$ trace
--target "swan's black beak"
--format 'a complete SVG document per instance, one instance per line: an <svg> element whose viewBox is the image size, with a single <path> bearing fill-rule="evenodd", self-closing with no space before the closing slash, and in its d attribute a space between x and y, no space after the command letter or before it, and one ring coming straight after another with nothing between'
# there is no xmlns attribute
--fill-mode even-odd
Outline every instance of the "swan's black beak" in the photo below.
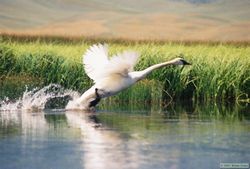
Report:
<svg viewBox="0 0 250 169"><path fill-rule="evenodd" d="M192 64L188 62L183 59L181 60L183 63L183 65L190 65Z"/></svg>

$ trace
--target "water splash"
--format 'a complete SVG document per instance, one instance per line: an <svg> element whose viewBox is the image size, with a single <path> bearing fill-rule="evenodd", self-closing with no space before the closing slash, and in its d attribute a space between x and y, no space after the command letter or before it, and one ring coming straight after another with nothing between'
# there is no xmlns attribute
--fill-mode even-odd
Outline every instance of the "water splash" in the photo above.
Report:
<svg viewBox="0 0 250 169"><path fill-rule="evenodd" d="M2 101L0 101L0 111L7 111L26 110L42 110L46 108L58 108L63 103L67 102L72 99L73 100L77 99L81 95L77 92L72 90L66 90L62 87L59 85L55 84L51 84L49 85L44 87L40 89L36 88L30 91L26 90L23 94L23 96L17 100L13 102L11 101L7 98ZM50 106L53 105L54 107Z"/></svg>

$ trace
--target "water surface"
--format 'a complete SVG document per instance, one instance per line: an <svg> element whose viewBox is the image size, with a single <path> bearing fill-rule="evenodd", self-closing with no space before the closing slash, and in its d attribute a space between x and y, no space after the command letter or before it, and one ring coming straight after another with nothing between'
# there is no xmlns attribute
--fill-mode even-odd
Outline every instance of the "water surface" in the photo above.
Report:
<svg viewBox="0 0 250 169"><path fill-rule="evenodd" d="M0 111L0 160L1 168L8 169L46 169L66 169L97 168L101 169L120 168L142 169L161 168L168 168L172 169L183 168L187 169L200 168L208 169L215 168L219 168L221 162L240 162L249 163L250 155L250 121L248 108L241 109L237 108L229 109L210 108L205 109L201 107L188 109L182 106L176 106L166 109L153 110L151 106L144 106L144 109L130 110L125 108L110 110L112 109L99 108L96 113L92 113L80 111L50 110L28 112L22 111Z"/></svg>

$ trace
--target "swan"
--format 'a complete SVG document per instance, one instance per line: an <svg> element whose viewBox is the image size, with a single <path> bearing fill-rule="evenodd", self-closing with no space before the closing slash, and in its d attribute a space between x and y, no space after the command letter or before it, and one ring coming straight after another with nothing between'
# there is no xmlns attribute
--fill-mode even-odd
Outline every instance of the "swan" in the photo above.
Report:
<svg viewBox="0 0 250 169"><path fill-rule="evenodd" d="M103 98L108 97L114 95L123 90L131 86L137 82L143 79L150 73L154 70L163 67L171 65L191 65L182 58L176 58L172 60L165 62L153 65L149 67L144 70L138 71L132 71L137 62L138 58L138 53L131 51L126 51L122 53L116 55L110 58L108 56L108 45L96 44L89 48L83 56L84 69L87 75L94 81L94 85L90 88L78 98L75 100L70 101L66 107L66 109L83 109L88 110L95 107L99 102Z"/></svg>

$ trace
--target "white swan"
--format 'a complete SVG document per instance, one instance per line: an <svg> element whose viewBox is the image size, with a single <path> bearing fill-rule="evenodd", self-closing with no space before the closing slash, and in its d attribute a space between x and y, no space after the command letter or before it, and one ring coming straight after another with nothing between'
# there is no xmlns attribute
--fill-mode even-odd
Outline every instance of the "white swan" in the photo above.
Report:
<svg viewBox="0 0 250 169"><path fill-rule="evenodd" d="M139 55L135 52L130 52L126 51L120 54L116 55L109 59L108 56L108 49L106 45L99 44L91 46L83 56L83 61L86 74L93 80L95 84L89 89L79 98L76 100L70 101L66 108L67 109L89 109L97 104L100 100L102 98L114 95L123 90L129 87L147 76L151 72L156 69L166 66L173 65L189 65L188 62L181 58L176 58L167 62L156 64L145 69L141 71L132 71L137 61Z"/></svg>

